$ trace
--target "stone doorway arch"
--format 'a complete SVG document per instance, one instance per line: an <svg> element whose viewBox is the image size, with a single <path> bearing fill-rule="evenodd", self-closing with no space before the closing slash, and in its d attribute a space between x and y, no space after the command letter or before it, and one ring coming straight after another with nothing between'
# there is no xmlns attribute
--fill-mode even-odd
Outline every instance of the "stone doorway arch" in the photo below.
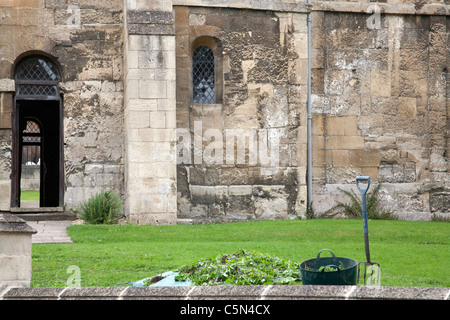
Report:
<svg viewBox="0 0 450 320"><path fill-rule="evenodd" d="M63 158L62 101L58 85L61 78L58 66L49 58L39 55L29 55L22 59L16 64L14 78L16 87L14 99L13 122L13 138L12 177L11 208L21 208L21 179L23 172L22 165L25 159L25 150L30 143L39 146L39 207L61 207L63 203L63 181L64 173ZM37 124L39 128L39 133L30 134L28 126L33 123Z"/></svg>

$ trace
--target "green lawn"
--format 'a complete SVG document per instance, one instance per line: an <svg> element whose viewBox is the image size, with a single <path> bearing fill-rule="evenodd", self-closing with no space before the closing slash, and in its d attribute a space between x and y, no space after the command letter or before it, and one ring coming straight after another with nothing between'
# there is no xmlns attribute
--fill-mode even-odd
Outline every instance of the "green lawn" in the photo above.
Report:
<svg viewBox="0 0 450 320"><path fill-rule="evenodd" d="M65 287L69 275L66 269L73 264L81 269L81 286L113 286L120 283L139 280L192 263L199 259L213 257L223 253L233 253L239 249L253 250L298 262L316 257L320 250L326 248L332 250L336 256L345 257L365 262L362 220L336 219L316 219L314 220L291 220L192 225L157 226L115 225L75 225L67 228L74 244L34 244L32 248L33 275L31 285L35 287ZM392 286L450 287L450 228L448 222L419 222L370 220L369 225L371 259L381 264L381 286Z"/></svg>
<svg viewBox="0 0 450 320"><path fill-rule="evenodd" d="M21 192L20 199L23 201L39 201L39 194L40 194L38 190L21 190Z"/></svg>

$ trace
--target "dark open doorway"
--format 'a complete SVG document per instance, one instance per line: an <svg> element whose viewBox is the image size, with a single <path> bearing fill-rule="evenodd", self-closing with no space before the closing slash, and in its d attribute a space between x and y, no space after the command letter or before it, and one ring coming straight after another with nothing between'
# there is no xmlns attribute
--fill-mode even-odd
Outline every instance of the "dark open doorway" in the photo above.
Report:
<svg viewBox="0 0 450 320"><path fill-rule="evenodd" d="M61 161L60 114L60 101L18 100L16 103L16 111L18 119L18 138L17 159L19 174L16 180L21 191L24 189L21 182L23 171L29 162L34 163L39 166L39 207L57 207L62 205L60 187L61 183L61 170L60 165ZM39 135L32 135L26 130L27 126L30 122L39 124ZM30 161L30 154L31 146L35 145L39 144L40 153L39 160L35 154L31 155L37 162ZM34 143L28 140L36 140ZM36 139L29 139L32 137Z"/></svg>
<svg viewBox="0 0 450 320"><path fill-rule="evenodd" d="M57 85L60 79L58 69L47 58L36 56L30 56L18 63L15 76L16 86L16 94L14 102L13 125L13 142L11 207L16 208L22 207L21 192L30 186L26 186L24 178L32 168L36 171L33 178L38 181L33 185L39 196L34 206L39 208L44 207L63 207L63 148L62 125L62 101Z"/></svg>

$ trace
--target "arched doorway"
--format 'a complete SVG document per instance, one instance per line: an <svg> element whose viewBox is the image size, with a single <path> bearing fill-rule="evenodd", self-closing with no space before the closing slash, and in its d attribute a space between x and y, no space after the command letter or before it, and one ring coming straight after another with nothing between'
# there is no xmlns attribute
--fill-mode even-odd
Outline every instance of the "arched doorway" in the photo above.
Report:
<svg viewBox="0 0 450 320"><path fill-rule="evenodd" d="M57 66L48 58L41 56L27 56L16 65L15 76L16 90L14 100L13 127L12 190L11 207L22 207L21 194L25 187L24 177L32 166L37 167L39 199L35 207L61 207L63 203L63 151L62 128L62 101L59 93L58 84L61 79Z"/></svg>

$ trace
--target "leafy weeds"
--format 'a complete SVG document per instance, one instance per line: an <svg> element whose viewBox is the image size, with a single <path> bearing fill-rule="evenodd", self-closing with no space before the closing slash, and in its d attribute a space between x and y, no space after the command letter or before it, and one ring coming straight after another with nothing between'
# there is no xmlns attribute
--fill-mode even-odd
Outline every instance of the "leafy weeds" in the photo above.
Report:
<svg viewBox="0 0 450 320"><path fill-rule="evenodd" d="M79 207L75 212L78 213L81 218L90 224L113 224L117 223L120 217L121 210L122 206L122 202L119 195L114 193L110 191L105 190L98 193L86 201L81 203Z"/></svg>
<svg viewBox="0 0 450 320"><path fill-rule="evenodd" d="M191 265L182 266L178 271L179 275L174 279L178 281L184 281L188 279L195 285L258 285L281 284L295 284L300 283L300 277L299 264L294 262L265 254L254 252L250 252L242 249L233 254L225 254L217 257L199 261Z"/></svg>
<svg viewBox="0 0 450 320"><path fill-rule="evenodd" d="M327 211L326 214L331 215L335 215L341 213L350 218L362 218L362 204L361 195L357 195L353 190L349 191L343 190L339 188L340 192L341 191L351 199L349 203L338 202L338 204ZM381 184L378 184L373 190L372 192L367 193L367 218L370 219L394 220L397 219L396 215L391 211L380 208L380 201L378 195L379 189L380 191Z"/></svg>

